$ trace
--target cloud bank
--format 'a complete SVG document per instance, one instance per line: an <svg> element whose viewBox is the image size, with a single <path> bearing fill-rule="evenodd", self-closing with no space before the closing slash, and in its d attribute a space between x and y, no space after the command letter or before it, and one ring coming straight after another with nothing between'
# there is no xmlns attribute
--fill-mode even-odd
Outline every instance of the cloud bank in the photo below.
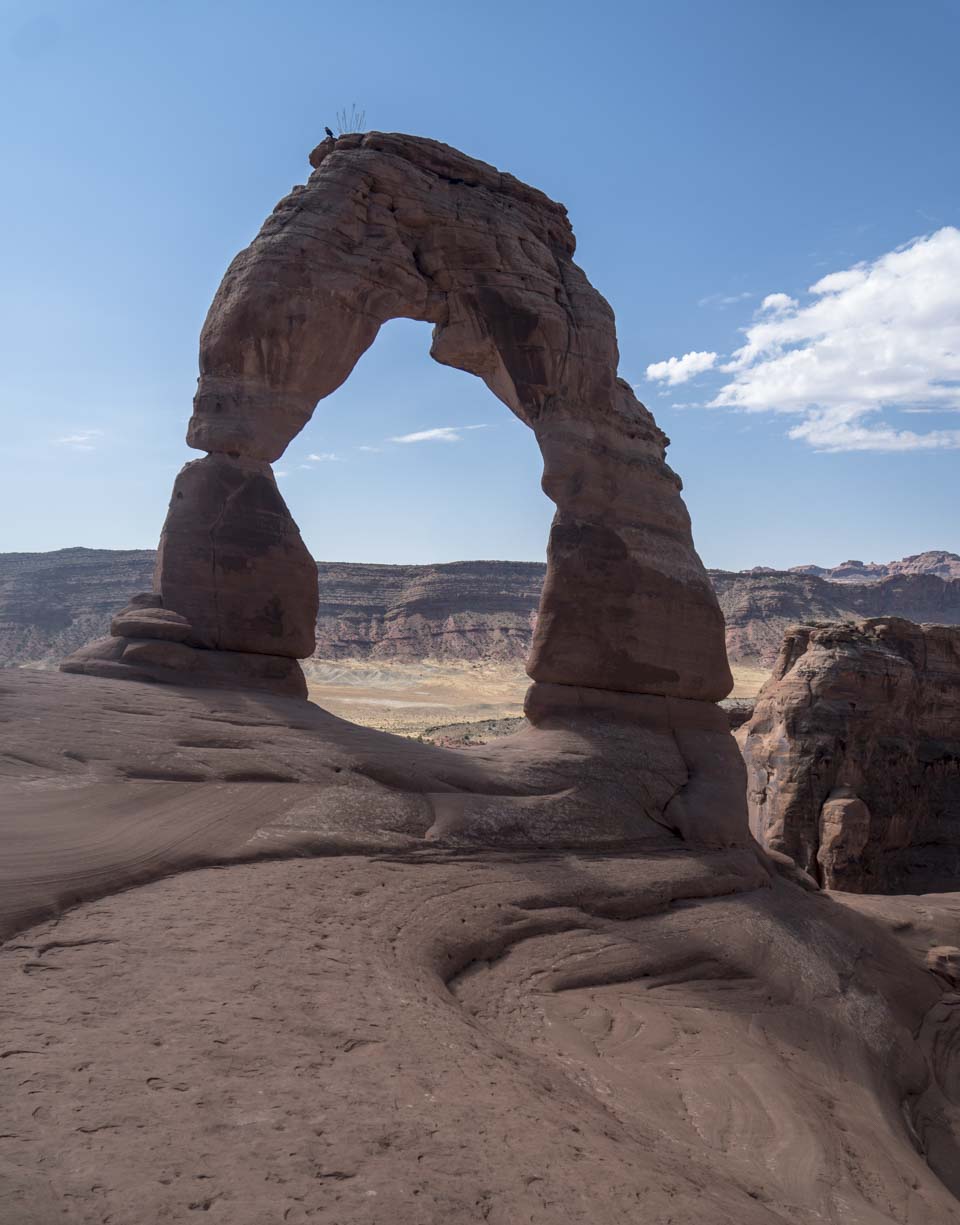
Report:
<svg viewBox="0 0 960 1225"><path fill-rule="evenodd" d="M886 409L913 413L960 412L960 231L951 225L874 259L826 276L808 289L813 301L803 305L782 292L767 295L752 325L745 329L745 342L720 369L730 377L711 401L711 406L799 415L800 421L788 434L822 451L909 451L960 447L960 428L943 428L922 432L901 428L879 418ZM670 364L658 362L649 372Z"/></svg>

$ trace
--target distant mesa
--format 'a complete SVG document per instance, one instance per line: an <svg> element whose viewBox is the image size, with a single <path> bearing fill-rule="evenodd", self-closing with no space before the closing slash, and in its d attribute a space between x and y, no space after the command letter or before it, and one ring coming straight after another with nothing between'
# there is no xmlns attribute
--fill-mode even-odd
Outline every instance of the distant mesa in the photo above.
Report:
<svg viewBox="0 0 960 1225"><path fill-rule="evenodd" d="M530 652L546 567L541 562L468 561L420 566L319 562L315 658L412 662L428 659L524 661ZM153 550L122 551L75 548L36 554L0 554L0 666L56 666L64 656L111 632L111 620L130 593L150 586L157 556ZM892 615L918 622L960 624L960 579L945 579L920 570L886 579L841 583L804 572L757 567L745 572L707 571L725 617L727 654L733 664L765 671L773 667L784 632L796 622Z"/></svg>
<svg viewBox="0 0 960 1225"><path fill-rule="evenodd" d="M859 560L849 560L831 569L813 565L792 567L790 572L811 574L836 582L874 582L905 575L924 574L934 575L947 580L960 579L960 555L942 550L931 550L890 563L865 563Z"/></svg>

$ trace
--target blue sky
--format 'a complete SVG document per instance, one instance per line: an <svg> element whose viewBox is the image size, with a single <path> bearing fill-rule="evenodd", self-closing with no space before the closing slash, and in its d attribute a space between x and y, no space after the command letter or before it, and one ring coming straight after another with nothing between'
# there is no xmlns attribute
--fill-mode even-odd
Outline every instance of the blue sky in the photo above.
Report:
<svg viewBox="0 0 960 1225"><path fill-rule="evenodd" d="M359 7L283 0L122 0L0 0L0 123L3 153L0 405L0 551L33 551L66 546L147 547L156 543L175 471L192 454L182 441L195 383L198 330L223 271L282 195L308 175L307 155L342 106L363 105L368 127L434 136L530 181L567 205L579 242L577 259L617 312L622 371L674 441L668 458L684 479L697 545L707 565L730 567L888 559L928 548L960 549L960 233L960 168L954 146L960 102L960 1L676 0L627 3L367 3ZM336 560L424 562L476 557L542 559L551 506L539 490L539 458L533 438L475 378L431 363L425 324L390 323L345 386L325 401L277 467L286 498L315 556ZM389 441L439 429L446 435L409 442Z"/></svg>

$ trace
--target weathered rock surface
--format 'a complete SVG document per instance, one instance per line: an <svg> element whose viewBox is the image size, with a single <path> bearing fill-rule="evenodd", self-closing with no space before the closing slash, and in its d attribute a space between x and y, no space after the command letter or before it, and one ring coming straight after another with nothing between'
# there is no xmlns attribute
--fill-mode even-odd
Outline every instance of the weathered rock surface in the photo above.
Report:
<svg viewBox="0 0 960 1225"><path fill-rule="evenodd" d="M645 726L614 717L627 695L580 694L595 713L574 728L538 726L483 749L452 752L356 728L298 700L8 670L1 674L0 908L8 940L0 948L0 1218L12 1225L48 1225L67 1209L75 1225L224 1217L234 1225L482 1222L613 1225L629 1220L766 1225L843 1221L844 1225L958 1225L958 1009L948 976L958 899L854 898L863 915L789 884L765 868L742 826L728 847L680 837L654 819L665 803L644 789L682 786L684 767ZM644 698L662 721L707 704ZM655 771L635 769L653 751Z"/></svg>
<svg viewBox="0 0 960 1225"><path fill-rule="evenodd" d="M730 687L719 609L693 547L679 482L663 461L666 439L617 373L612 313L572 262L573 240L563 209L533 190L436 142L373 134L326 142L312 156L317 172L285 201L228 273L205 326L191 442L212 455L181 473L164 536L155 594L121 612L116 629L163 627L164 638L112 637L63 665L94 676L12 670L0 676L0 919L10 939L0 952L4 1047L0 1052L0 1197L18 1225L152 1221L210 1212L238 1225L468 1222L601 1225L630 1221L960 1225L958 1012L947 981L869 917L847 912L750 837L741 764L719 700ZM232 655L296 665L314 580L266 468L392 316L432 320L436 359L476 373L536 432L544 455L544 487L556 503L523 731L467 751L414 743L347 724L305 701L237 689L180 687Z"/></svg>
<svg viewBox="0 0 960 1225"><path fill-rule="evenodd" d="M124 609L112 618L110 625L110 636L118 638L147 638L173 642L184 642L192 635L193 628L190 622L184 617L157 604L152 606L134 605Z"/></svg>
<svg viewBox="0 0 960 1225"><path fill-rule="evenodd" d="M154 586L166 608L184 616L192 628L186 642L195 647L296 658L312 655L318 598L316 567L281 496L269 464L217 455L186 464L176 480L157 556Z"/></svg>
<svg viewBox="0 0 960 1225"><path fill-rule="evenodd" d="M535 847L616 846L684 837L700 845L752 847L745 817L742 765L723 713L714 705L652 696L534 685L530 723L521 732L472 750L451 751L355 726L307 702L258 693L181 689L167 685L116 685L111 679L6 669L0 675L0 718L4 727L0 777L14 780L8 828L18 829L16 812L26 803L22 837L41 839L37 850L7 864L23 881L36 869L50 888L41 850L49 835L34 817L54 804L69 823L87 787L133 782L214 784L256 781L288 784L258 816L274 833L259 833L256 849L291 846L309 853L349 845L359 850L408 849L437 844ZM94 895L117 874L98 880L81 858L67 856L61 899ZM94 806L81 822L104 839L110 818ZM0 907L15 905L15 887L8 881ZM215 802L215 787L195 793L199 804ZM288 820L287 807L300 799L300 822ZM52 798L39 783L57 779ZM577 701L576 716L561 703ZM217 658L221 653L196 651L197 656ZM155 643L159 649L179 648L179 644Z"/></svg>
<svg viewBox="0 0 960 1225"><path fill-rule="evenodd" d="M202 648L305 657L313 652L314 570L268 470L310 418L318 401L340 386L386 321L403 316L433 323L432 357L478 376L536 435L544 459L543 490L558 505L547 547L547 573L527 667L534 681L707 701L723 699L733 685L724 650L723 619L694 545L679 479L664 462L668 440L619 374L613 311L572 260L576 242L564 208L536 190L439 142L395 134L369 133L327 139L312 152L310 181L280 202L253 243L233 260L210 309L200 340L200 376L187 442L210 455L184 469L177 481L160 547L154 585L166 608L184 616L192 626L191 644Z"/></svg>
<svg viewBox="0 0 960 1225"><path fill-rule="evenodd" d="M143 626L138 636L112 636L96 640L74 652L61 666L62 672L112 679L206 687L263 690L290 697L306 698L308 690L304 674L297 661L285 656L194 648L183 641L169 638L167 623L160 623L161 633L155 633L157 626ZM150 632L155 635L147 638L144 632Z"/></svg>
<svg viewBox="0 0 960 1225"><path fill-rule="evenodd" d="M786 635L772 678L759 695L751 721L738 732L747 766L751 826L762 842L793 857L799 865L830 888L860 892L922 892L954 889L960 874L960 628L914 624L893 617L856 622L797 626Z"/></svg>

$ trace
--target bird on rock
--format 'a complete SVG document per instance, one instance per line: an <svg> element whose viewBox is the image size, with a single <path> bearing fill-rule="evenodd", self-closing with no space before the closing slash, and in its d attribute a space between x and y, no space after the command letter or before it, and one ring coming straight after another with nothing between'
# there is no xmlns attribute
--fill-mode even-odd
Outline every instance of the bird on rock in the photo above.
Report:
<svg viewBox="0 0 960 1225"><path fill-rule="evenodd" d="M329 126L325 126L324 130L328 138L336 139L335 135Z"/></svg>

